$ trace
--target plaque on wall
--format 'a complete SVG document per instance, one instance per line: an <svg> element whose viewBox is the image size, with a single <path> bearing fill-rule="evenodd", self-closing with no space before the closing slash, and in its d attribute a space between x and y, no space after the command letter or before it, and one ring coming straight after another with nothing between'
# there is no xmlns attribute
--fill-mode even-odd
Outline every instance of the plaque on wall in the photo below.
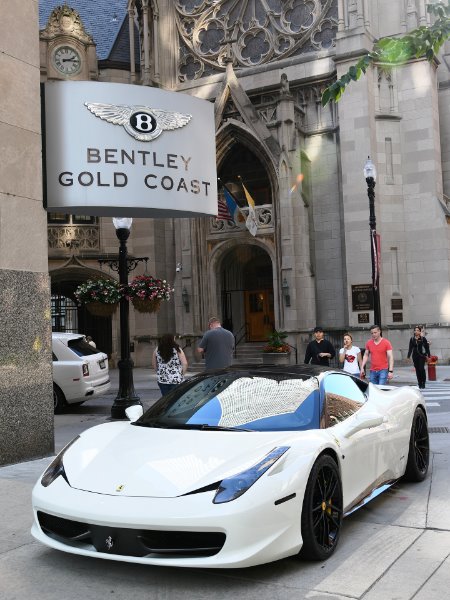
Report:
<svg viewBox="0 0 450 600"><path fill-rule="evenodd" d="M369 313L359 313L358 316L358 323L369 323Z"/></svg>
<svg viewBox="0 0 450 600"><path fill-rule="evenodd" d="M393 322L403 322L403 313L399 312L394 312L396 313L392 313L392 318Z"/></svg>
<svg viewBox="0 0 450 600"><path fill-rule="evenodd" d="M391 299L391 309L394 310L403 310L403 301L400 297L399 299Z"/></svg>
<svg viewBox="0 0 450 600"><path fill-rule="evenodd" d="M373 310L374 306L373 297L373 292L372 285L368 284L362 284L358 285L352 285L352 308L353 312Z"/></svg>

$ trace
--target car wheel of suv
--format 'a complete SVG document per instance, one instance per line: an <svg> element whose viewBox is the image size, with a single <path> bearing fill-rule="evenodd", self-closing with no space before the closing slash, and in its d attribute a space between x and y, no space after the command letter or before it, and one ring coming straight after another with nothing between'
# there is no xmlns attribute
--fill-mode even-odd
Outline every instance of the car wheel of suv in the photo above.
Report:
<svg viewBox="0 0 450 600"><path fill-rule="evenodd" d="M311 560L326 560L334 551L338 542L343 514L343 502L340 476L338 468L334 460L329 455L322 455L317 460L310 473L305 493L301 517L301 528L303 543L299 556L304 559Z"/></svg>
<svg viewBox="0 0 450 600"><path fill-rule="evenodd" d="M54 411L55 415L61 413L66 405L66 402L65 397L61 389L54 383L53 386Z"/></svg>

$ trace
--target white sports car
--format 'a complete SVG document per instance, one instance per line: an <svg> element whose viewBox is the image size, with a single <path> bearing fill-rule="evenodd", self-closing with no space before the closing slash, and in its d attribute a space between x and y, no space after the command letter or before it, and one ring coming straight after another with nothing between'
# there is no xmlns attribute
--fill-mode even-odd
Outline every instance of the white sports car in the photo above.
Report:
<svg viewBox="0 0 450 600"><path fill-rule="evenodd" d="M333 553L338 542L343 517L352 512L402 476L418 482L428 475L429 443L425 402L416 387L382 388L329 369L303 366L283 367L252 366L204 373L187 380L144 413L139 405L126 410L131 421L119 421L93 427L74 439L53 461L33 489L34 524L32 530L33 537L53 548L76 554L146 564L192 567L247 567L298 554L308 559L324 560Z"/></svg>

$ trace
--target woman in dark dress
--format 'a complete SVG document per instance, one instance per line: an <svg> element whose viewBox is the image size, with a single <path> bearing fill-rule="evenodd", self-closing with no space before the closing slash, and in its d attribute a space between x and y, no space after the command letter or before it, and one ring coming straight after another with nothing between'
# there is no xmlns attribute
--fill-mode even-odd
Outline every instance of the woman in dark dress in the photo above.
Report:
<svg viewBox="0 0 450 600"><path fill-rule="evenodd" d="M422 326L415 326L414 330L414 334L411 338L409 343L408 358L412 357L413 362L415 369L419 388L424 390L426 381L425 364L426 360L430 355L429 343L422 334Z"/></svg>

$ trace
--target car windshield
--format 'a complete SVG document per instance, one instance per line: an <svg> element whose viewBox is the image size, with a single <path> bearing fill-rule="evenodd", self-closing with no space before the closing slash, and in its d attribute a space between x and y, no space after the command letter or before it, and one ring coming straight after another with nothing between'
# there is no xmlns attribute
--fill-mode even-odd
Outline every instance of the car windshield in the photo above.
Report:
<svg viewBox="0 0 450 600"><path fill-rule="evenodd" d="M267 373L255 375L248 373L227 372L222 374L196 377L178 386L170 393L162 398L154 405L138 420L134 424L138 426L189 429L236 431L236 430L257 431L305 430L319 427L319 399L318 382L315 377L299 376L292 374Z"/></svg>
<svg viewBox="0 0 450 600"><path fill-rule="evenodd" d="M80 357L87 356L100 353L97 349L87 343L83 337L72 339L68 341L68 347Z"/></svg>

